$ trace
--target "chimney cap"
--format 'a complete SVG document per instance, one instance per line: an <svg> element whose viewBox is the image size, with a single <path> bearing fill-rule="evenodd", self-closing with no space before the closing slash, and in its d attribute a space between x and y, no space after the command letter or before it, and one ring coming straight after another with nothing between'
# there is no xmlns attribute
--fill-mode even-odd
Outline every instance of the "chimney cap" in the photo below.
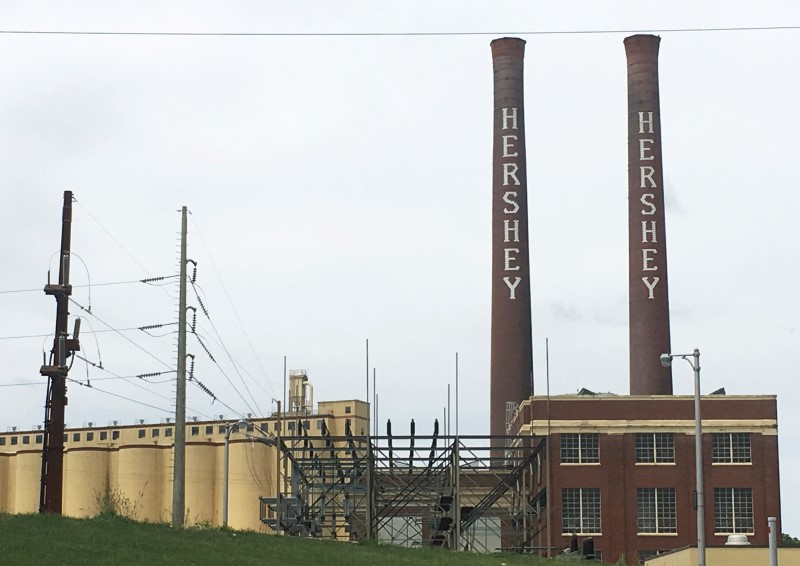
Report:
<svg viewBox="0 0 800 566"><path fill-rule="evenodd" d="M520 38L510 37L503 37L492 40L490 43L493 58L508 56L520 58L524 58L524 53L526 41Z"/></svg>

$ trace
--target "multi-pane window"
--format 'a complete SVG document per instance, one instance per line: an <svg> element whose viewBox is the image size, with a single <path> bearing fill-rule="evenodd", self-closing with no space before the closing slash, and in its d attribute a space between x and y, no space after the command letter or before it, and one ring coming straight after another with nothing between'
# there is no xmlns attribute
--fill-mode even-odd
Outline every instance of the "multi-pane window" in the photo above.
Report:
<svg viewBox="0 0 800 566"><path fill-rule="evenodd" d="M170 427L164 429L164 435L167 437L171 437L173 432L173 429Z"/></svg>
<svg viewBox="0 0 800 566"><path fill-rule="evenodd" d="M650 463L654 464L663 463L675 463L674 435L671 433L636 433L636 463Z"/></svg>
<svg viewBox="0 0 800 566"><path fill-rule="evenodd" d="M715 534L747 533L751 535L754 531L753 526L753 501L751 488L714 488Z"/></svg>
<svg viewBox="0 0 800 566"><path fill-rule="evenodd" d="M712 463L751 463L750 433L714 433L712 436Z"/></svg>
<svg viewBox="0 0 800 566"><path fill-rule="evenodd" d="M578 463L582 464L591 463L599 463L599 435L595 433L581 433L577 434L561 434L561 463Z"/></svg>
<svg viewBox="0 0 800 566"><path fill-rule="evenodd" d="M676 510L676 497L674 488L637 488L637 533L677 533Z"/></svg>
<svg viewBox="0 0 800 566"><path fill-rule="evenodd" d="M601 501L599 488L563 488L562 493L562 533L567 534L601 534Z"/></svg>
<svg viewBox="0 0 800 566"><path fill-rule="evenodd" d="M100 440L102 441L106 441L108 436L108 432L106 431L101 431L100 434Z"/></svg>

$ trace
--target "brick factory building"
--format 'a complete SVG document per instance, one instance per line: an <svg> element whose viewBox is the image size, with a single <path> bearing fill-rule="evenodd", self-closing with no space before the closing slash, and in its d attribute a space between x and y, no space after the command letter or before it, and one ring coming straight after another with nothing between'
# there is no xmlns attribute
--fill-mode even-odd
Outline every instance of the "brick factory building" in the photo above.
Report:
<svg viewBox="0 0 800 566"><path fill-rule="evenodd" d="M597 395L586 391L581 395L535 396L521 404L512 426L522 436L548 437L551 441L544 461L550 478L549 501L536 546L566 548L576 533L580 541L592 537L595 549L605 561L613 563L623 556L630 565L655 554L697 544L696 515L694 506L695 470L694 398L690 396L631 396ZM768 545L767 517L780 517L776 397L772 396L743 396L709 395L702 398L703 445L706 539L709 547L724 545L729 534L746 534L753 545ZM542 473L540 482L546 484L547 473Z"/></svg>

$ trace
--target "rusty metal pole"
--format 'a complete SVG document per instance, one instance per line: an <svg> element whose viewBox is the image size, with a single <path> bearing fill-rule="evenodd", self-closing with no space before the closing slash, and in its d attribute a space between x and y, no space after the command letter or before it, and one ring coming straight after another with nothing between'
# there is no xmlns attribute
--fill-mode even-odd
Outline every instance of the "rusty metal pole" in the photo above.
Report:
<svg viewBox="0 0 800 566"><path fill-rule="evenodd" d="M527 189L523 81L523 64L525 41L518 38L500 38L491 42L494 76L494 133L492 199L492 288L490 431L491 436L506 435L506 402L518 403L533 395L533 375ZM502 458L502 441L492 440L493 457Z"/></svg>
<svg viewBox="0 0 800 566"><path fill-rule="evenodd" d="M67 364L68 308L72 288L70 282L71 226L73 193L65 190L63 200L61 246L59 265L59 277L57 286L49 283L44 290L46 294L55 296L57 308L54 342L51 353L52 365L42 366L40 373L49 377L48 395L43 438L42 487L40 494L40 512L62 513L63 474L63 439L65 422Z"/></svg>
<svg viewBox="0 0 800 566"><path fill-rule="evenodd" d="M630 389L630 395L672 395L672 368L665 368L659 362L660 353L671 352L664 203L658 65L659 37L651 35L633 35L624 40L627 58L628 94L629 275Z"/></svg>

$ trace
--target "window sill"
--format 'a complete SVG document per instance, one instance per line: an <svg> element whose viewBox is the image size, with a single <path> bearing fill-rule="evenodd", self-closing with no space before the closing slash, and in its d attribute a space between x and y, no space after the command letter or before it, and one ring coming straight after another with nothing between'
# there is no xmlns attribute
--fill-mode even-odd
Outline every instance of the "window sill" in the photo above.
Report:
<svg viewBox="0 0 800 566"><path fill-rule="evenodd" d="M679 533L676 532L672 533L637 533L637 536L648 537L677 537Z"/></svg>
<svg viewBox="0 0 800 566"><path fill-rule="evenodd" d="M676 462L638 462L634 464L636 465L634 466L676 466Z"/></svg>
<svg viewBox="0 0 800 566"><path fill-rule="evenodd" d="M714 536L723 537L727 537L731 535L745 535L751 537L755 535L755 533L753 532L746 532L732 533L734 532L716 533L715 531Z"/></svg>
<svg viewBox="0 0 800 566"><path fill-rule="evenodd" d="M751 466L753 465L752 461L750 462L712 462L712 466Z"/></svg>
<svg viewBox="0 0 800 566"><path fill-rule="evenodd" d="M560 465L563 466L571 467L578 466L600 466L601 464L600 462L582 463L573 463L571 462L567 463L561 462Z"/></svg>
<svg viewBox="0 0 800 566"><path fill-rule="evenodd" d="M579 533L566 533L562 533L562 537L571 537L575 534L578 536L585 537L598 537L602 536L602 533L589 532L583 533L577 532Z"/></svg>

